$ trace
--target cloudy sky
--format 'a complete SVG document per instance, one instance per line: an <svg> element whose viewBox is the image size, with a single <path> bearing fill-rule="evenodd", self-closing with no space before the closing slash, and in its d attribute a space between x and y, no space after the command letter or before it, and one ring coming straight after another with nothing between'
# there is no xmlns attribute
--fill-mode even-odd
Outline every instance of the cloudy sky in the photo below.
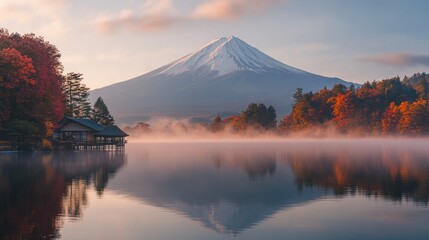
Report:
<svg viewBox="0 0 429 240"><path fill-rule="evenodd" d="M429 20L427 14L429 7L429 1L425 0L263 0L62 0L0 0L0 27L6 28L11 32L27 33L32 32L42 36L59 48L66 72L80 72L84 74L86 84L92 88L97 88L132 78L171 62L199 48L216 37L234 35L271 56L289 65L324 76L339 77L347 81L362 82L425 71L429 69Z"/></svg>

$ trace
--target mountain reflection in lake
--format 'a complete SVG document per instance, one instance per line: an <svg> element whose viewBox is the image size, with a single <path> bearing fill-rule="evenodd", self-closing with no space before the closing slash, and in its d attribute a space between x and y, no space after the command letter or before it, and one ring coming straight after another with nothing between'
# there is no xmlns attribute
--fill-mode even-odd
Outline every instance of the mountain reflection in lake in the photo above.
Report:
<svg viewBox="0 0 429 240"><path fill-rule="evenodd" d="M62 237L66 239L248 239L353 239L402 239L406 238L427 239L429 172L429 140L304 140L277 142L161 143L138 143L128 144L125 154L110 152L83 152L68 154L0 155L0 234L15 239L35 238L39 236Z"/></svg>

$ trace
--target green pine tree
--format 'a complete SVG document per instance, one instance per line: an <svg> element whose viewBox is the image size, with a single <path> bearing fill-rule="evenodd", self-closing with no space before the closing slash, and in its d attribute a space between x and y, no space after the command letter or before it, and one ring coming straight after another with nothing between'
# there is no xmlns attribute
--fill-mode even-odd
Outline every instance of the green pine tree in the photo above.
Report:
<svg viewBox="0 0 429 240"><path fill-rule="evenodd" d="M295 93L293 95L294 100L295 98L295 103L297 103L302 100L303 96L303 89L301 88L297 88Z"/></svg>
<svg viewBox="0 0 429 240"><path fill-rule="evenodd" d="M79 113L79 117L84 118L90 118L91 110L91 104L89 100L89 88L82 84L80 88L80 92Z"/></svg>
<svg viewBox="0 0 429 240"><path fill-rule="evenodd" d="M81 83L83 79L83 75L81 73L77 73L71 72L66 75L63 80L62 87L65 98L65 116L69 117L78 118L89 118L91 111L91 107L89 99L89 89L86 85Z"/></svg>
<svg viewBox="0 0 429 240"><path fill-rule="evenodd" d="M277 126L277 122L276 117L277 119L276 111L274 107L270 105L267 110L266 114L265 119L266 120L264 126L267 129L275 129Z"/></svg>
<svg viewBox="0 0 429 240"><path fill-rule="evenodd" d="M273 106L270 105L268 108L262 103L257 104L255 103L251 103L246 110L242 112L242 115L244 119L247 126L260 127L261 127L267 130L276 128L276 112Z"/></svg>
<svg viewBox="0 0 429 240"><path fill-rule="evenodd" d="M92 110L91 119L101 125L106 126L110 126L115 124L114 118L111 116L109 111L102 98L100 96L95 103Z"/></svg>

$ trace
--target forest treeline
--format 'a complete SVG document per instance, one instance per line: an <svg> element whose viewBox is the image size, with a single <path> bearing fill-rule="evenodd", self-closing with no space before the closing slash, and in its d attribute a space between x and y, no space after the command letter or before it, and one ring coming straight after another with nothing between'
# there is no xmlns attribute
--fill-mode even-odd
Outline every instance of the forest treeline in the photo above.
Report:
<svg viewBox="0 0 429 240"><path fill-rule="evenodd" d="M91 118L101 124L106 125L114 125L114 120L100 97L92 108L89 101L89 89L82 82L83 78L81 73L73 73L63 74L63 66L60 60L61 55L57 48L42 38L32 34L9 33L6 29L0 29L0 146L10 144L22 144L24 148L43 147L48 148L52 145L50 139L59 122L65 117L78 117Z"/></svg>
<svg viewBox="0 0 429 240"><path fill-rule="evenodd" d="M223 119L218 115L215 118L210 126L210 130L213 132L219 132L227 129L232 130L236 132L243 132L250 129L254 130L265 131L273 131L277 128L276 111L273 106L270 105L268 108L262 103L257 104L252 102L240 115L230 117Z"/></svg>
<svg viewBox="0 0 429 240"><path fill-rule="evenodd" d="M336 85L330 90L325 88L315 93L310 92L306 93L302 93L302 89L298 89L294 95L295 103L291 113L283 118L278 127L280 132L292 132L314 127L333 126L343 132L356 132L376 134L424 134L429 132L429 89L428 85L429 77L426 73L417 73L410 77L405 77L401 80L398 76L393 78L380 81L367 82L357 88L352 85L348 88L343 85Z"/></svg>
<svg viewBox="0 0 429 240"><path fill-rule="evenodd" d="M398 134L402 135L425 134L429 132L429 76L425 73L416 73L410 77L406 76L402 79L396 77L379 81L367 82L360 86L351 85L347 86L338 83L331 89L324 88L314 93L310 92L304 93L302 89L298 88L293 96L295 102L292 108L292 112L284 117L276 127L276 110L270 105L267 109L264 104L251 104L239 115L222 119L217 115L210 127L213 132L228 128L237 132L249 130L267 130L281 134L290 134L314 129L323 130L334 130L340 133L377 134Z"/></svg>

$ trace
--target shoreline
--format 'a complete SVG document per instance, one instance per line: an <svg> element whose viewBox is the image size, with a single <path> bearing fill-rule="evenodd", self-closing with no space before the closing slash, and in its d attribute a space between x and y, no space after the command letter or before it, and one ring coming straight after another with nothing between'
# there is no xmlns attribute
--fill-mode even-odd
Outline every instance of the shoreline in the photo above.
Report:
<svg viewBox="0 0 429 240"><path fill-rule="evenodd" d="M0 150L0 154L9 154L18 153L22 151L8 150Z"/></svg>

